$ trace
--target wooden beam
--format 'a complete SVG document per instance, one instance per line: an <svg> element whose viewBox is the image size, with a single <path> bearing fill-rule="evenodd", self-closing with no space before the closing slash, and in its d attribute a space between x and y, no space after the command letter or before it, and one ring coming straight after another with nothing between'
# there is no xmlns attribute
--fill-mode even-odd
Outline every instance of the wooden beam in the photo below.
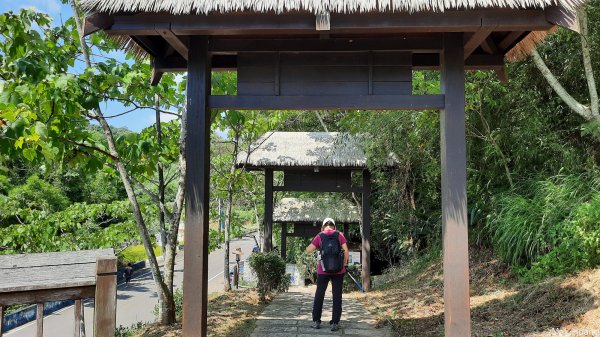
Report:
<svg viewBox="0 0 600 337"><path fill-rule="evenodd" d="M164 38L166 42L186 60L188 60L188 47L186 43L179 37L172 32L170 28L170 25L166 24L156 24L155 27L157 32Z"/></svg>
<svg viewBox="0 0 600 337"><path fill-rule="evenodd" d="M37 304L36 317L36 337L43 337L43 331L44 307L44 303L39 303Z"/></svg>
<svg viewBox="0 0 600 337"><path fill-rule="evenodd" d="M273 215L273 189L274 191L273 182L273 170L269 169L265 169L265 190L264 213L264 221L263 250L265 252L270 252L272 249L272 237Z"/></svg>
<svg viewBox="0 0 600 337"><path fill-rule="evenodd" d="M466 69L470 70L483 69L490 69L504 65L504 55L481 55L471 55L465 62ZM157 72L183 72L187 71L187 61L179 56L171 56L166 58L156 58L154 62L154 66ZM413 68L418 70L423 69L433 70L439 68L439 53L415 53L412 57ZM228 70L235 71L237 67L237 55L227 54L225 55L213 55L211 63L213 71L217 71Z"/></svg>
<svg viewBox="0 0 600 337"><path fill-rule="evenodd" d="M503 53L505 53L512 48L512 47L525 32L523 31L512 31L505 37L502 40L498 45L499 50Z"/></svg>
<svg viewBox="0 0 600 337"><path fill-rule="evenodd" d="M186 178L185 215L186 222L185 239L188 243L184 251L184 269L183 292L185 293L183 301L183 336L207 337L208 276L209 218L210 148L211 123L210 112L207 108L207 97L210 93L210 59L208 51L208 38L204 36L192 36L190 40L187 91L187 116L186 120L187 132L186 160L187 170Z"/></svg>
<svg viewBox="0 0 600 337"><path fill-rule="evenodd" d="M488 36L482 43L481 46L484 52L488 53L489 54L498 54L499 52L498 48L496 45L496 44L491 37L492 36Z"/></svg>
<svg viewBox="0 0 600 337"><path fill-rule="evenodd" d="M211 40L210 51L214 53L251 52L295 52L299 51L303 52L342 51L372 51L383 50L429 52L440 52L442 45L441 34L433 34L429 36L394 38L332 38L328 39L310 38L264 39L233 39L215 38Z"/></svg>
<svg viewBox="0 0 600 337"><path fill-rule="evenodd" d="M444 298L445 337L471 337L469 294L469 274L467 212L466 179L465 101L465 85L463 37L461 33L447 33L444 38L444 50L442 54L442 91L445 95L445 108L441 110L440 124L441 128L442 203L443 249Z"/></svg>
<svg viewBox="0 0 600 337"><path fill-rule="evenodd" d="M47 302L65 300L72 300L86 298L93 298L95 295L95 286L72 287L53 289L19 291L5 293L0 293L0 306L5 306L17 304L35 304L41 301Z"/></svg>
<svg viewBox="0 0 600 337"><path fill-rule="evenodd" d="M281 186L273 186L273 191L282 191L305 192L347 192L358 193L362 192L362 187L347 187L343 186L338 188L339 187L323 186L297 186L293 187Z"/></svg>
<svg viewBox="0 0 600 337"><path fill-rule="evenodd" d="M94 322L94 337L114 337L116 326L116 310L117 300L116 296L117 288L117 261L116 257L100 257L97 261L96 294L95 295Z"/></svg>
<svg viewBox="0 0 600 337"><path fill-rule="evenodd" d="M352 109L393 110L415 110L438 109L443 108L444 99L443 95L382 95L360 96L242 96L234 96L212 95L208 99L210 109L265 110L305 110L328 109L337 109L341 110Z"/></svg>
<svg viewBox="0 0 600 337"><path fill-rule="evenodd" d="M501 83L507 83L508 81L508 76L506 66L502 66L504 67L499 67L494 70L498 79Z"/></svg>
<svg viewBox="0 0 600 337"><path fill-rule="evenodd" d="M362 204L362 228L361 235L362 233L361 255L362 271L361 275L362 279L362 284L364 291L370 291L371 287L371 280L370 276L371 270L371 249L370 245L371 229L370 203L371 185L371 176L369 170L363 170L362 181L363 179Z"/></svg>
<svg viewBox="0 0 600 337"><path fill-rule="evenodd" d="M114 22L114 17L110 15L103 13L95 13L88 16L84 18L84 36L87 36L97 31L110 28Z"/></svg>
<svg viewBox="0 0 600 337"><path fill-rule="evenodd" d="M465 60L477 49L486 38L488 38L492 31L490 30L481 30L471 34L471 35L467 41L464 46L464 58Z"/></svg>
<svg viewBox="0 0 600 337"><path fill-rule="evenodd" d="M330 34L372 33L441 32L474 32L487 27L493 27L498 31L516 30L520 27L524 30L548 30L554 25L548 21L544 10L536 9L525 10L519 9L482 9L478 10L459 11L403 13L381 12L343 14L331 13ZM286 13L279 15L268 13L237 13L212 13L208 16L204 15L139 14L113 15L114 23L106 30L108 34L131 35L158 35L154 28L154 23L171 23L171 30L177 35L197 35L248 36L286 34L317 34L314 15L306 12Z"/></svg>

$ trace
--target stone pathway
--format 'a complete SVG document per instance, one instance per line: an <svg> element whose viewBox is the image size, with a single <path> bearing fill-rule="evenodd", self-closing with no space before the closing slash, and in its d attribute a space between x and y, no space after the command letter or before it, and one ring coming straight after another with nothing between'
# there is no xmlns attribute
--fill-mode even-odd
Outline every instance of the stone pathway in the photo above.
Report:
<svg viewBox="0 0 600 337"><path fill-rule="evenodd" d="M335 332L330 331L328 322L331 318L331 291L327 292L324 304L322 319L323 323L321 329L312 329L310 326L312 322L312 305L314 290L313 286L312 293L300 288L292 289L288 292L277 296L275 300L268 305L262 314L257 320L255 329L251 337L317 337L330 335L335 336L362 337L387 337L391 336L387 327L376 329L374 317L357 300L343 298L343 311L339 330Z"/></svg>

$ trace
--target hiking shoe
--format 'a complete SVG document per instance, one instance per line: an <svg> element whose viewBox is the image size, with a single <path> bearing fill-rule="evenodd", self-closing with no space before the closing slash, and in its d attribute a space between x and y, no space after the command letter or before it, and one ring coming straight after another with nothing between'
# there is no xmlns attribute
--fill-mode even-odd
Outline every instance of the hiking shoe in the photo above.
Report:
<svg viewBox="0 0 600 337"><path fill-rule="evenodd" d="M321 322L315 321L314 320L311 326L311 328L316 329L320 329L320 326Z"/></svg>
<svg viewBox="0 0 600 337"><path fill-rule="evenodd" d="M331 331L338 331L339 329L339 328L338 324L334 323L332 323L331 326Z"/></svg>

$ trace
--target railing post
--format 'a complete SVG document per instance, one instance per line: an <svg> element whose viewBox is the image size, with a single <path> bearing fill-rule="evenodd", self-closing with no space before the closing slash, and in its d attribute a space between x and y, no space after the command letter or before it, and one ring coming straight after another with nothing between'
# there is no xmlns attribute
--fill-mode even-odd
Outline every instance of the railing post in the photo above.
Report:
<svg viewBox="0 0 600 337"><path fill-rule="evenodd" d="M37 331L36 336L39 337L43 337L43 315L44 303L38 303L37 306L36 321L37 327Z"/></svg>
<svg viewBox="0 0 600 337"><path fill-rule="evenodd" d="M116 299L117 279L116 275L117 267L117 261L116 257L99 257L97 261L96 269L97 273L96 280L95 306L94 315L94 337L114 337L116 326Z"/></svg>
<svg viewBox="0 0 600 337"><path fill-rule="evenodd" d="M82 305L81 300L75 300L74 309L74 337L80 337L81 333L81 317Z"/></svg>
<svg viewBox="0 0 600 337"><path fill-rule="evenodd" d="M3 329L4 311L4 307L2 306L0 306L0 337L2 337L3 333Z"/></svg>

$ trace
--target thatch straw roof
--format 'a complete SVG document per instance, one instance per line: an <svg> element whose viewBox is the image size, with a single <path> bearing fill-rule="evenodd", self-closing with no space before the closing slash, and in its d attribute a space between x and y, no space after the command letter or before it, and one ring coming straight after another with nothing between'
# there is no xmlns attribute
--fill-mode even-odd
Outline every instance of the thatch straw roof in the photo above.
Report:
<svg viewBox="0 0 600 337"><path fill-rule="evenodd" d="M326 198L310 199L288 198L282 198L275 207L273 213L273 222L298 223L302 222L307 223L317 223L319 226L325 218L329 217L334 219L337 224L350 223L359 223L361 217L358 208L350 202L346 200L335 200Z"/></svg>
<svg viewBox="0 0 600 337"><path fill-rule="evenodd" d="M347 133L329 132L268 132L251 145L250 154L243 152L238 155L237 162L238 166L253 167L312 167L345 167L366 168L366 158L365 154L356 138Z"/></svg>
<svg viewBox="0 0 600 337"><path fill-rule="evenodd" d="M447 0L443 1L439 0L142 0L80 0L81 4L85 10L109 13L134 13L132 12L183 14L207 14L213 12L221 13L247 11L280 13L294 11L308 11L316 14L325 12L338 13L377 12L418 12L427 11L442 12L446 10L490 8L545 8L556 5L571 9L582 4L583 0Z"/></svg>

